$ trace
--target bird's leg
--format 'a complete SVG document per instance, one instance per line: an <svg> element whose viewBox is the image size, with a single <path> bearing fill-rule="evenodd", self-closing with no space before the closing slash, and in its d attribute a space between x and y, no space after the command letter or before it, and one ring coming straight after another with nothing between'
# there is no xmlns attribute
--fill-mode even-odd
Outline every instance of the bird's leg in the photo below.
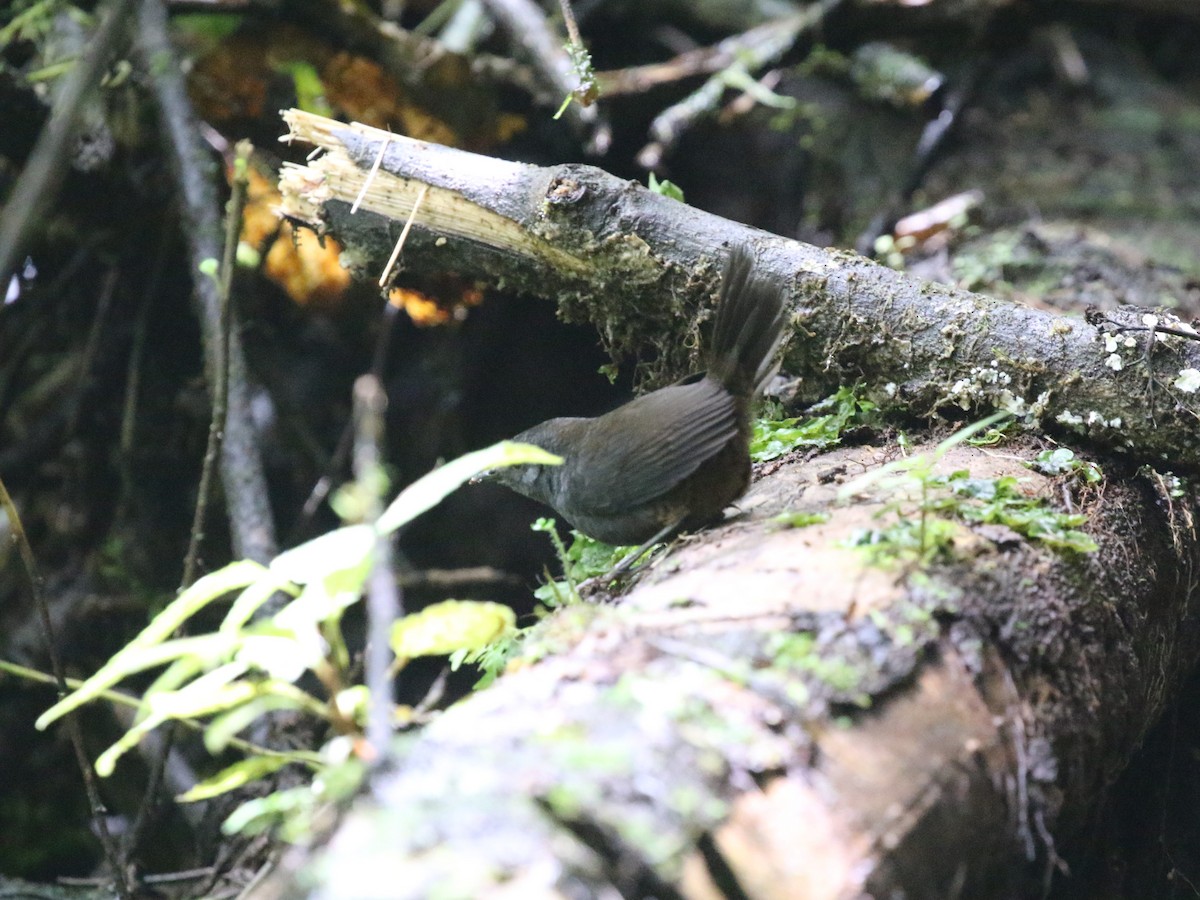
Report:
<svg viewBox="0 0 1200 900"><path fill-rule="evenodd" d="M681 526L685 517L681 517L660 530L624 558L608 573L604 577L605 581L610 581L627 572L640 557L655 545L663 541Z"/></svg>
<svg viewBox="0 0 1200 900"><path fill-rule="evenodd" d="M588 579L580 584L578 588L581 594L606 586L622 575L628 572L636 561L644 554L655 545L663 541L679 529L686 517L680 517L657 532L650 538L626 556L615 566L605 574Z"/></svg>

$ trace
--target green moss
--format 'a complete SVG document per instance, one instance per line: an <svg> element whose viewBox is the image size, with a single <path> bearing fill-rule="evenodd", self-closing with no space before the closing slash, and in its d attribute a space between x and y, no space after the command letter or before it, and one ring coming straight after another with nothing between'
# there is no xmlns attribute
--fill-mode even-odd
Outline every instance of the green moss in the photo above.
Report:
<svg viewBox="0 0 1200 900"><path fill-rule="evenodd" d="M1052 450L1048 449L1038 454L1034 461L1024 463L1030 468L1044 475L1053 476L1070 475L1087 484L1094 484L1102 481L1103 473L1099 466L1093 463L1076 458L1073 451L1064 447L1059 447Z"/></svg>
<svg viewBox="0 0 1200 900"><path fill-rule="evenodd" d="M870 424L876 420L876 404L860 396L857 387L842 387L834 394L808 410L819 414L807 418L759 419L754 422L750 446L751 458L758 463L774 459L801 447L824 449L839 444L844 432L851 428Z"/></svg>
<svg viewBox="0 0 1200 900"><path fill-rule="evenodd" d="M532 526L533 530L547 533L552 541L563 572L563 579L549 581L535 590L534 596L545 608L552 609L581 602L577 587L587 579L604 576L636 548L631 546L615 546L603 543L575 530L571 530L572 542L568 547L559 536L554 518L540 518ZM651 547L645 554L651 553L655 548Z"/></svg>
<svg viewBox="0 0 1200 900"><path fill-rule="evenodd" d="M828 521L829 517L828 513L820 512L787 511L774 516L769 524L776 528L802 528Z"/></svg>
<svg viewBox="0 0 1200 900"><path fill-rule="evenodd" d="M858 493L868 486L877 484L894 497L875 516L885 524L856 532L846 543L866 551L870 564L884 566L897 564L922 566L951 555L961 522L1004 525L1026 538L1065 552L1093 552L1098 545L1079 528L1088 520L1083 514L1057 512L1045 498L1027 496L1018 489L1018 480L1010 476L993 479L976 479L963 469L944 476L935 473L935 463L954 446L968 440L998 422L998 415L958 431L929 454L905 456L842 488L842 497ZM1057 471L1071 471L1090 483L1100 477L1099 469L1082 464L1073 467L1074 454L1049 455L1040 463Z"/></svg>
<svg viewBox="0 0 1200 900"><path fill-rule="evenodd" d="M1029 497L1018 490L1016 478L1009 476L993 479L973 479L964 470L950 475L946 483L955 496L965 501L957 509L958 515L968 521L1006 526L1027 538L1060 550L1085 553L1097 550L1098 546L1092 538L1077 528L1087 523L1087 515L1054 511L1045 499Z"/></svg>
<svg viewBox="0 0 1200 900"><path fill-rule="evenodd" d="M822 652L818 649L815 636L810 633L785 633L770 636L767 648L777 667L803 678L811 678L831 690L837 698L847 698L854 703L865 708L870 705L870 696L863 687L872 671L861 661L852 661L834 652Z"/></svg>

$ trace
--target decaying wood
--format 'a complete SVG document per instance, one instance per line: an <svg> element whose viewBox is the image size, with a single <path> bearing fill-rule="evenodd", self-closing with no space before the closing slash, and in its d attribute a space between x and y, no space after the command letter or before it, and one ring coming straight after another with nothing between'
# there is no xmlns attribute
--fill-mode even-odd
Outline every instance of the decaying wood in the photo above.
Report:
<svg viewBox="0 0 1200 900"><path fill-rule="evenodd" d="M1200 340L1130 331L1104 339L1112 324L1085 322L910 278L851 253L828 251L759 231L691 208L591 167L572 165L545 168L489 158L292 110L285 114L293 139L313 144L326 152L306 166L285 170L283 213L335 235L348 246L347 258L365 272L385 259L422 186L429 188L404 259L412 270L447 270L557 300L564 317L595 322L615 354L653 348L665 382L694 367L685 350L697 342L679 339L681 317L693 318L689 304L715 289L727 245L752 242L762 266L779 272L792 294L794 331L784 368L801 377L805 393L815 400L844 384L864 383L877 403L924 417L947 409L979 416L991 409L1009 409L1046 431L1180 471L1200 470L1200 393L1188 373L1200 370ZM1122 326L1144 327L1140 310L1117 318ZM1190 329L1164 312L1159 323ZM358 214L349 209L366 187ZM380 171L367 175L382 152Z"/></svg>
<svg viewBox="0 0 1200 900"><path fill-rule="evenodd" d="M386 257L421 185L430 187L404 260L411 269L448 269L557 299L565 315L595 320L612 348L626 352L671 331L697 319L689 304L714 288L727 245L750 242L762 264L788 275L796 329L784 364L814 397L857 381L882 405L914 412L1012 410L1042 430L1109 454L1100 486L1038 475L1021 465L1046 444L1034 434L998 449L954 448L939 461L939 473L968 468L975 478L1020 477L1023 491L1086 513L1096 553L1054 550L1002 527L956 526L953 546L933 564L875 564L848 543L859 530L919 512L913 490L876 482L841 504L839 485L886 462L885 452L863 446L773 465L741 504L743 515L686 540L657 561L619 605L577 605L557 611L530 638L527 661L488 690L451 709L403 748L401 766L345 821L317 863L323 896L610 896L795 898L1017 896L1035 892L1086 828L1104 791L1166 705L1200 649L1196 493L1153 467L1196 471L1198 408L1185 371L1200 368L1200 344L1184 335L1156 335L1032 310L913 280L850 254L818 250L708 215L583 166L541 168L492 160L291 112L292 135L326 148L326 156L286 174L285 213L336 234L363 269ZM287 867L255 896L296 896L298 863ZM789 529L778 515L827 511L822 524ZM356 217L348 212L382 149L382 164ZM689 361L660 342L666 379ZM1122 325L1146 327L1140 313L1117 316Z"/></svg>
<svg viewBox="0 0 1200 900"><path fill-rule="evenodd" d="M1059 554L1014 536L962 529L951 562L925 569L872 567L844 541L897 498L874 487L852 505L838 505L831 473L850 478L882 461L881 451L856 447L780 467L753 487L741 516L694 538L661 560L619 605L582 605L561 609L530 638L530 662L446 713L404 749L398 771L379 786L378 799L353 811L315 865L326 897L679 896L700 898L1005 897L1030 895L1086 825L1103 791L1172 694L1197 651L1196 532L1191 510L1148 477L1075 492L1100 552ZM1067 485L1019 466L1025 447L994 452L960 447L942 458L940 472L968 467L978 478L1020 474L1028 491L1057 499ZM773 524L781 511L829 511L826 523L794 530ZM296 896L296 884L281 876L255 897Z"/></svg>

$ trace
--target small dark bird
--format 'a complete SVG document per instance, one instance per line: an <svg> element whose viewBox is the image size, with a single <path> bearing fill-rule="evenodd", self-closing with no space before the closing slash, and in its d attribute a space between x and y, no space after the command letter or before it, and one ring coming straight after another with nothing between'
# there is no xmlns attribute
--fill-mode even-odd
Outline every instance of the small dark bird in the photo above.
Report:
<svg viewBox="0 0 1200 900"><path fill-rule="evenodd" d="M716 313L707 370L645 395L597 418L554 418L516 435L512 440L535 445L564 458L559 466L523 465L494 470L485 477L550 506L578 530L608 544L653 543L677 532L709 525L748 488L751 471L749 454L750 404L774 370L773 358L782 337L783 293L778 282L755 272L751 250L740 246L733 251L724 277Z"/></svg>

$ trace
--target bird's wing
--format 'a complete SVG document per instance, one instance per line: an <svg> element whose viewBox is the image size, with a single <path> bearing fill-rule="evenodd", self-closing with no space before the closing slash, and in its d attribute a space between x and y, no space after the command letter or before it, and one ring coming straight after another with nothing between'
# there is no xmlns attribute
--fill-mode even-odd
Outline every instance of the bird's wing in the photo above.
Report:
<svg viewBox="0 0 1200 900"><path fill-rule="evenodd" d="M584 477L574 482L573 499L594 514L616 513L649 502L677 485L720 449L737 433L736 401L726 388L710 378L700 378L692 383L681 383L647 394L593 421L580 453L577 473Z"/></svg>

